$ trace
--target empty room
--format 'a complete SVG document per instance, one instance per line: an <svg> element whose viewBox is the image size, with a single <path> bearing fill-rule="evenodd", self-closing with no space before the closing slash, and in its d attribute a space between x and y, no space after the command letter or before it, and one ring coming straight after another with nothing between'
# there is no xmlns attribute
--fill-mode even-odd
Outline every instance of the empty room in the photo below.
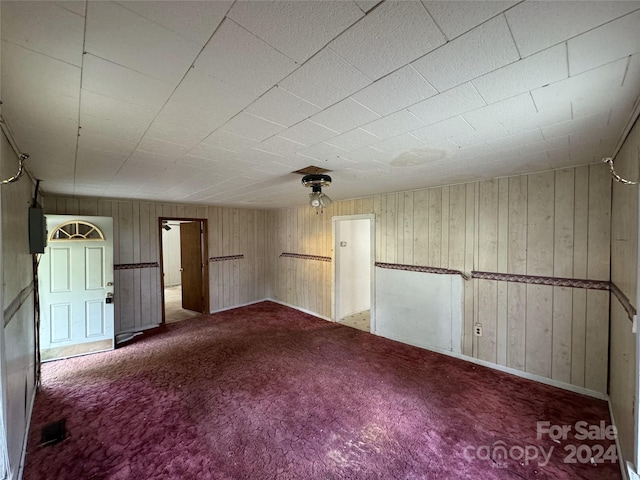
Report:
<svg viewBox="0 0 640 480"><path fill-rule="evenodd" d="M640 1L217 0L207 1L0 1L0 65L0 256L2 335L0 339L0 479L307 479L609 479L640 479L640 339L637 326L640 211Z"/></svg>

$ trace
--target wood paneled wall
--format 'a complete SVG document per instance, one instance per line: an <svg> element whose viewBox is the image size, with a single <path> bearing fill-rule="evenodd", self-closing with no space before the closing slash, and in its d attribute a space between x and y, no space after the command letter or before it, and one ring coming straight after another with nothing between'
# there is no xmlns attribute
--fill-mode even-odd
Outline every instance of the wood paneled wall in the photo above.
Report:
<svg viewBox="0 0 640 480"><path fill-rule="evenodd" d="M473 270L600 280L609 280L610 222L611 181L604 164L443 187L397 193L334 203L319 215L310 207L282 209L269 214L269 230L274 232L269 259L275 267L271 272L274 299L331 317L331 264L321 261L278 257L283 252L333 257L331 217L374 212L376 219L376 262L448 268L469 273ZM465 282L464 300L463 352L473 357L604 393L607 385L608 325L609 292L475 279ZM482 323L483 337L473 337L473 323Z"/></svg>
<svg viewBox="0 0 640 480"><path fill-rule="evenodd" d="M618 430L618 436L625 461L634 461L634 403L637 409L635 372L636 348L636 336L631 333L632 323L619 301L612 295L611 304L610 393L612 409ZM611 280L624 294L635 308L638 309L636 297L638 277L637 273L638 247L638 186L629 186L614 182L612 201L612 231ZM640 177L640 124L636 123L615 159L615 168L622 177L638 181Z"/></svg>
<svg viewBox="0 0 640 480"><path fill-rule="evenodd" d="M34 298L33 285L33 256L29 253L28 232L28 211L35 188L33 184L26 174L16 182L2 185L0 189L1 219L0 225L1 251L0 263L2 282L2 293L0 297L0 327L4 329L3 336L3 343L0 347L0 379L4 404L2 409L3 435L6 435L0 447L0 454L5 458L4 467L9 474L14 474L16 479L22 459L22 449L27 435L32 403L35 392ZM18 171L18 162L4 135L0 132L0 178L11 178Z"/></svg>
<svg viewBox="0 0 640 480"><path fill-rule="evenodd" d="M114 217L116 263L142 263L158 261L158 217L207 218L209 222L209 256L245 255L243 259L210 263L211 307L214 311L269 297L331 318L332 263L315 259L280 257L281 252L333 258L332 216L374 213L376 220L376 262L448 268L469 273L473 270L519 274L609 280L611 181L604 164L336 202L319 214L309 206L269 211L190 206L145 202L47 197L46 208L49 213L103 215ZM605 291L473 279L464 283L463 353L473 357L600 392L606 392L607 376L609 294ZM159 269L118 270L116 295L120 302L116 328L118 332L154 326L161 320ZM473 323L483 324L483 337L473 337Z"/></svg>
<svg viewBox="0 0 640 480"><path fill-rule="evenodd" d="M47 196L45 200L46 212L52 214L87 215L111 216L114 221L114 264L130 264L160 262L158 218L162 217L207 219L209 231L209 257L244 255L242 259L209 262L210 288L210 309L214 311L240 305L265 298L267 293L266 246L266 230L267 212L262 210L252 210L133 201L124 201L89 198L72 198ZM161 322L162 314L160 268L135 268L115 271L116 333L138 330L155 326Z"/></svg>

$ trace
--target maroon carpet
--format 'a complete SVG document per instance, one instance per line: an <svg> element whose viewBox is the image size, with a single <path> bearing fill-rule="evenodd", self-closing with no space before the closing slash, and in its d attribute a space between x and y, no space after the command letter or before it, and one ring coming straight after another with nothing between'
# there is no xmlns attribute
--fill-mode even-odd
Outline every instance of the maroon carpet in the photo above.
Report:
<svg viewBox="0 0 640 480"><path fill-rule="evenodd" d="M44 364L43 387L36 399L26 461L25 479L408 479L620 479L619 464L605 461L611 440L576 440L576 421L593 426L610 422L606 403L505 374L321 320L270 302L171 324L162 332L139 340L115 351ZM56 445L39 446L43 425L66 417L67 438ZM537 439L537 421L571 428L567 439L552 440L545 432ZM552 451L548 462L539 450Z"/></svg>

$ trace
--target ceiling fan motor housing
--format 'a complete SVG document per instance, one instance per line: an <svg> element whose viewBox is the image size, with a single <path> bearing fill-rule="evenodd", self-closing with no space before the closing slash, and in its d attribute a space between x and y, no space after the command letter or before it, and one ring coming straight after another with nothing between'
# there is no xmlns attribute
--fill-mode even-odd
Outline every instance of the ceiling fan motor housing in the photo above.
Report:
<svg viewBox="0 0 640 480"><path fill-rule="evenodd" d="M302 179L302 184L306 187L312 187L313 192L320 192L322 186L330 186L332 180L330 176L325 174L311 174L305 175Z"/></svg>

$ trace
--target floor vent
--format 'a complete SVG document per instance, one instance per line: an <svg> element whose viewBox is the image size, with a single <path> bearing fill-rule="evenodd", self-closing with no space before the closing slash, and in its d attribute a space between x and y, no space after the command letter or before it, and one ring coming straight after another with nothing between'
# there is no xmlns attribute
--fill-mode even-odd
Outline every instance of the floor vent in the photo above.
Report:
<svg viewBox="0 0 640 480"><path fill-rule="evenodd" d="M54 445L60 442L66 438L66 418L58 421L50 423L46 425L42 428L41 439L41 446L45 446Z"/></svg>

